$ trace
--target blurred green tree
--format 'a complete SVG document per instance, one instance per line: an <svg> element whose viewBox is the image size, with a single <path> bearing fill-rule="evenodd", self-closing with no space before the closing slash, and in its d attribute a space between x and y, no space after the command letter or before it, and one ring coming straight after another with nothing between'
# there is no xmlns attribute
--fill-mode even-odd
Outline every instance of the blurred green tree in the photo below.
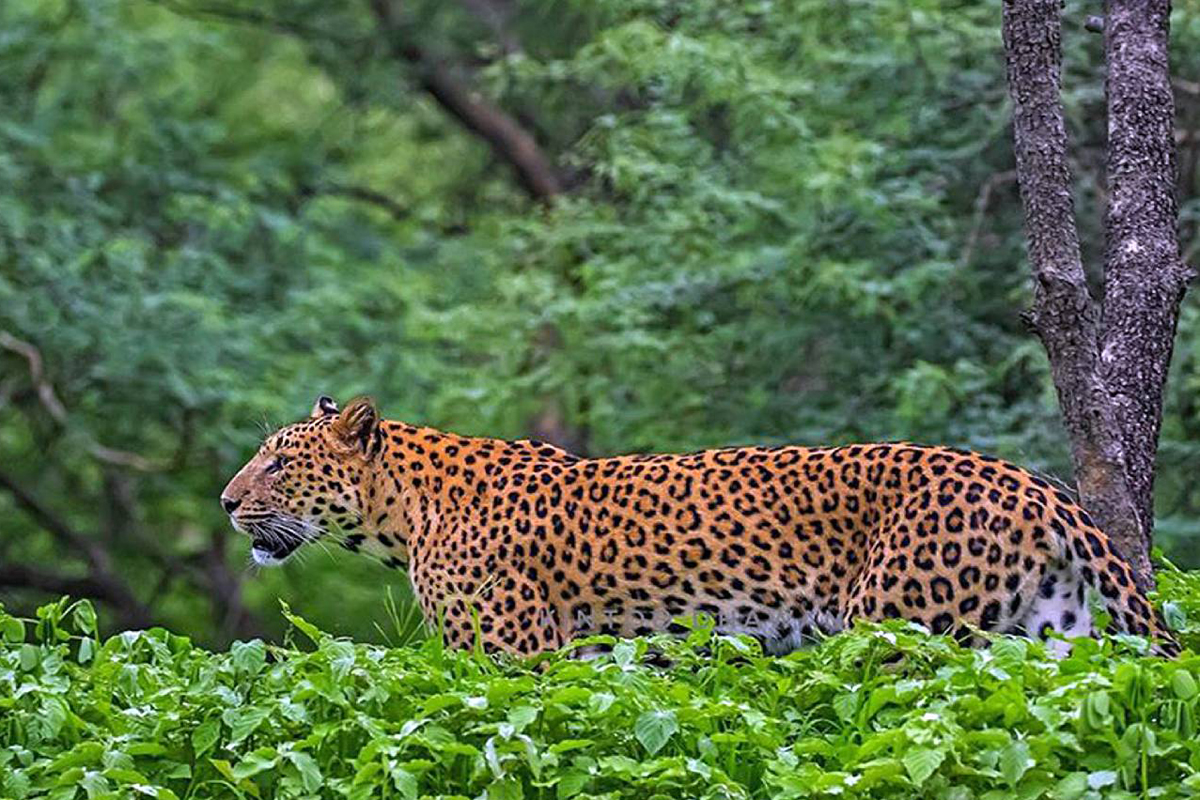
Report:
<svg viewBox="0 0 1200 800"><path fill-rule="evenodd" d="M1071 467L1043 352L1016 315L1028 302L998 13L990 3L939 1L860 3L642 0L416 0L403 4L209 0L11 0L0 7L0 325L0 502L0 596L17 609L64 590L102 598L110 625L158 621L211 643L278 629L275 594L330 631L373 637L387 572L363 561L321 555L248 580L245 543L232 534L215 497L254 445L263 428L302 416L317 394L374 393L387 414L472 434L544 436L589 454L758 442L820 443L905 438L977 447L1066 478ZM1159 541L1183 561L1200 520L1200 493L1187 471L1200 455L1200 319L1185 306L1164 420L1158 489ZM1103 101L1094 77L1103 55L1097 37L1082 30L1083 3L1066 7L1064 109L1075 147L1076 194L1086 264L1100 228ZM1175 17L1184 257L1195 255L1200 113L1200 14L1184 6Z"/></svg>

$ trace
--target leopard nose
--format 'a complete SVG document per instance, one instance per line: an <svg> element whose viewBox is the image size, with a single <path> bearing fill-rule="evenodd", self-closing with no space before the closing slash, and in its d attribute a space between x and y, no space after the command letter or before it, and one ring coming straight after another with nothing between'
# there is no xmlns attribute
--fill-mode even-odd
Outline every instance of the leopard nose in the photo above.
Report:
<svg viewBox="0 0 1200 800"><path fill-rule="evenodd" d="M221 500L221 504L226 512L231 514L241 505L241 500L222 495Z"/></svg>

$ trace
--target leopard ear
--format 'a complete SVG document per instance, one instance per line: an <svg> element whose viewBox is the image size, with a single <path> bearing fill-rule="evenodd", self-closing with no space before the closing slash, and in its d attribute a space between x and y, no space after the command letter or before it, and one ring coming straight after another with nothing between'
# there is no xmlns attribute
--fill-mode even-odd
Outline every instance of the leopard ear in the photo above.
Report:
<svg viewBox="0 0 1200 800"><path fill-rule="evenodd" d="M368 397L359 397L349 402L334 421L330 429L336 443L350 450L357 450L367 454L371 452L372 440L378 428L379 418L374 401Z"/></svg>
<svg viewBox="0 0 1200 800"><path fill-rule="evenodd" d="M328 415L338 413L338 407L335 401L328 396L322 395L315 402L310 413L310 418L319 418Z"/></svg>

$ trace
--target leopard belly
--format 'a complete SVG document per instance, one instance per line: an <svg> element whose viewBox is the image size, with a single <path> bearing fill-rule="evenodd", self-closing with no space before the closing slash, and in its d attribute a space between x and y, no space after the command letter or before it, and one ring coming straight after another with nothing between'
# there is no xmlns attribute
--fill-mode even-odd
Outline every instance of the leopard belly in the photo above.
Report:
<svg viewBox="0 0 1200 800"><path fill-rule="evenodd" d="M1093 619L1086 597L1087 586L1076 571L1062 565L1049 570L1040 583L1036 597L1018 626L1018 632L1047 639L1049 631L1055 631L1067 638L1083 637L1093 634ZM1070 644L1059 639L1052 639L1049 646L1054 653L1061 656L1068 655Z"/></svg>

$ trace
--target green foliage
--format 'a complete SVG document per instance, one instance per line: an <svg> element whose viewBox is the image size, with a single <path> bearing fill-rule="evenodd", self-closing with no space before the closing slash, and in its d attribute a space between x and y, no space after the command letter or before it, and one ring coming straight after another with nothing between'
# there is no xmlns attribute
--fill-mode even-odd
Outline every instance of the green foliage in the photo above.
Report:
<svg viewBox="0 0 1200 800"><path fill-rule="evenodd" d="M1141 657L1137 639L1085 641L1057 662L1040 645L1007 639L975 652L896 624L861 628L788 658L763 658L752 644L696 626L688 639L615 642L610 655L584 662L559 653L529 665L443 650L424 628L406 589L386 593L389 570L315 551L284 569L246 579L244 543L231 536L215 497L265 429L303 414L317 394L374 393L388 415L474 434L525 436L553 419L572 445L592 454L756 442L822 443L908 438L977 447L1066 478L1068 458L1043 353L1017 319L1028 298L995 4L939 0L731 2L723 0L522 0L513 3L404 1L396 32L383 33L368 3L294 3L281 0L8 0L0 19L0 332L37 349L0 348L0 476L27 494L0 491L0 592L15 616L0 612L0 797L16 797L684 797L1172 798L1200 794L1200 660ZM1158 471L1159 545L1182 564L1195 566L1200 515L1200 313L1190 304L1181 317ZM1066 4L1066 96L1085 259L1099 264L1104 120L1098 38L1074 24L1092 10L1076 0ZM396 53L408 43L527 130L561 172L566 192L544 204L528 199L509 165L422 87L427 74ZM1200 12L1178 2L1173 21L1185 254L1197 254L1200 101L1186 89L1200 79ZM166 626L106 636L130 609L43 599L89 579L99 562ZM1200 573L1164 570L1158 600L1192 653L1200 648ZM644 665L651 649L674 664L666 670ZM277 619L277 595L297 606ZM476 8L503 9L490 23Z"/></svg>
<svg viewBox="0 0 1200 800"><path fill-rule="evenodd" d="M787 657L764 657L752 640L718 636L700 619L683 641L666 637L616 642L611 654L579 661L568 651L524 662L444 649L436 639L396 649L331 637L284 607L294 630L285 646L239 640L224 654L207 651L160 627L98 640L90 604L59 601L25 621L0 613L0 792L6 797L93 798L111 793L172 798L240 797L737 798L861 797L868 798L1188 798L1200 793L1200 656L1200 591L1196 574L1168 572L1161 596L1178 609L1188 651L1176 661L1146 657L1137 639L1077 640L1070 656L1056 661L1039 642L999 637L988 650L965 649L901 622L863 626ZM651 651L671 667L647 666ZM601 636L577 646L615 642Z"/></svg>
<svg viewBox="0 0 1200 800"><path fill-rule="evenodd" d="M21 354L0 348L0 470L86 541L100 544L156 619L209 644L282 633L269 610L280 593L328 630L378 639L391 624L378 601L386 572L322 557L244 582L245 543L233 537L214 499L265 428L301 416L317 394L374 393L387 415L473 434L524 437L555 419L571 445L592 454L744 443L833 443L904 438L975 447L1069 479L1069 460L1043 352L1017 317L1028 297L996 5L939 0L732 2L725 0L404 1L398 34L382 34L368 3L297 3L280 0L8 0L0 15L0 330L33 345L65 414L55 417ZM1200 488L1191 477L1200 455L1200 315L1191 304L1181 319L1157 481L1161 546L1184 565L1196 565ZM506 163L422 88L422 72L396 54L395 42L415 44L480 97L522 124L563 174L565 193L545 204L529 200ZM1099 39L1077 25L1092 9L1074 0L1066 5L1066 95L1083 241L1091 264L1099 263L1104 121ZM93 564L0 491L0 562L48 569L63 584L87 575ZM1194 3L1176 3L1171 66L1184 88L1200 79L1200 15ZM1182 228L1186 252L1196 253L1198 136L1180 138ZM28 611L48 596L35 586L0 586L7 604ZM1200 101L1182 89L1177 98L1181 131L1200 126ZM99 446L137 454L153 466L144 472L98 458ZM498 29L470 9L483 4L506 8ZM101 628L122 617L101 606Z"/></svg>

